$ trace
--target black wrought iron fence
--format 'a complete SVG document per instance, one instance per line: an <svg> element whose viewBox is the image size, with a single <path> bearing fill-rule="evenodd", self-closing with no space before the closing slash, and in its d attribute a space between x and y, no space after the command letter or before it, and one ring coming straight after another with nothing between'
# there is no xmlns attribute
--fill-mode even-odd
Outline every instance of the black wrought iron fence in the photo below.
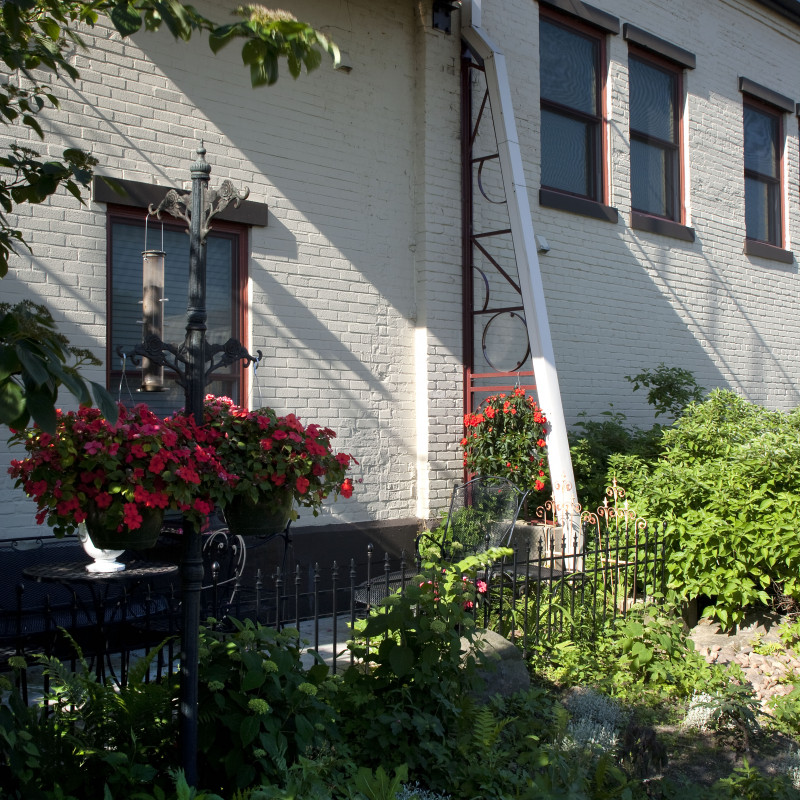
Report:
<svg viewBox="0 0 800 800"><path fill-rule="evenodd" d="M607 505L603 513L585 514L576 526L521 526L512 555L482 569L476 577L486 586L474 611L479 625L500 631L527 651L578 633L590 635L616 616L626 614L635 604L659 601L665 587L663 528L646 524L625 510ZM59 593L57 603L40 587L31 593L35 602L25 604L26 592L34 588L20 584L14 591L14 606L0 608L0 670L12 673L26 697L38 679L38 692L48 687L30 671L11 667L35 663L35 654L55 655L73 667L77 664L76 644L100 677L124 683L132 660L161 645L151 666L151 679L177 669L180 593L173 575L166 581L146 583L102 597L100 601L76 590ZM228 618L250 619L275 628L297 628L306 648L318 651L339 671L352 661L345 645L357 620L370 614L387 594L402 592L414 582L427 579L425 563L418 557L379 555L370 547L362 560L349 559L327 565L303 561L300 553L293 571L258 572L251 581L236 575L234 585L221 586L217 575L203 594L204 613L214 626L225 626Z"/></svg>

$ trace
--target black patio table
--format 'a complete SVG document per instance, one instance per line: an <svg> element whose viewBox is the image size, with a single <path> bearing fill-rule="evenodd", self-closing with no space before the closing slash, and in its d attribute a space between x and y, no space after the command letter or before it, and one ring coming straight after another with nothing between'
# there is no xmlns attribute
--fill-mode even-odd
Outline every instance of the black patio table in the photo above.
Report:
<svg viewBox="0 0 800 800"><path fill-rule="evenodd" d="M130 604L123 606L123 598L126 602L132 590L143 584L162 580L178 573L178 565L166 562L132 561L123 570L111 572L87 572L85 560L76 562L35 564L24 568L22 573L25 578L38 582L58 583L69 589L87 617L91 618L90 609L86 608L80 593L75 588L79 586L88 588L91 598L97 635L96 646L96 673L99 680L105 679L107 663L110 676L116 678L109 651L109 634L112 623L120 623L138 614L131 612ZM118 588L124 593L112 596L122 610L122 616L115 621L116 612L109 617L106 611L110 593Z"/></svg>

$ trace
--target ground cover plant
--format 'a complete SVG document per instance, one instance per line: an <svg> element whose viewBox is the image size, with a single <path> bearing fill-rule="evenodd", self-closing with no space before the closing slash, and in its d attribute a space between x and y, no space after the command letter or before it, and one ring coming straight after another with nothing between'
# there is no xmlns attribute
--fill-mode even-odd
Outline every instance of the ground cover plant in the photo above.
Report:
<svg viewBox="0 0 800 800"><path fill-rule="evenodd" d="M354 634L352 646L360 661L342 676L331 676L324 665L302 666L296 631L275 632L250 622L236 623L232 632L204 631L201 651L202 790L190 790L175 769L175 682L146 682L144 664L134 670L127 690L98 683L87 663L75 673L48 659L55 703L48 715L14 701L0 707L0 796L7 798L132 798L140 800L175 798L311 800L519 798L673 798L715 800L723 798L800 797L792 783L790 758L780 774L768 775L740 760L733 772L714 781L685 783L669 770L672 751L691 746L694 734L682 727L685 714L704 709L719 746L734 747L743 730L754 747L776 728L800 738L798 699L789 694L774 723L753 706L751 694L736 672L706 663L693 648L676 609L665 605L639 605L623 619L609 610L599 625L579 609L563 617L548 645L530 652L531 689L481 700L481 652L466 650L477 629L472 603L479 601L478 574L488 557L476 556L449 564L436 563L404 597L389 597ZM786 624L783 638L795 644L798 625ZM681 733L663 732L665 723Z"/></svg>

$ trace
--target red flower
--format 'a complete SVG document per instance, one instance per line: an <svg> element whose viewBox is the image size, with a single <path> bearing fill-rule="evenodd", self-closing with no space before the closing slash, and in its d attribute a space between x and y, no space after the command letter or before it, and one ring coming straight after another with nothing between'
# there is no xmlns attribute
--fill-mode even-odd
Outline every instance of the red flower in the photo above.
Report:
<svg viewBox="0 0 800 800"><path fill-rule="evenodd" d="M126 503L124 506L124 513L123 522L131 530L138 529L141 525L143 519L135 503Z"/></svg>
<svg viewBox="0 0 800 800"><path fill-rule="evenodd" d="M306 478L301 476L296 479L295 485L298 491L302 494L306 493L311 482Z"/></svg>
<svg viewBox="0 0 800 800"><path fill-rule="evenodd" d="M345 498L351 498L353 491L353 487L352 483L348 477L342 484L340 490L340 494Z"/></svg>
<svg viewBox="0 0 800 800"><path fill-rule="evenodd" d="M111 504L113 499L111 495L107 492L102 492L96 496L94 500L95 503L99 509L103 509L108 508Z"/></svg>

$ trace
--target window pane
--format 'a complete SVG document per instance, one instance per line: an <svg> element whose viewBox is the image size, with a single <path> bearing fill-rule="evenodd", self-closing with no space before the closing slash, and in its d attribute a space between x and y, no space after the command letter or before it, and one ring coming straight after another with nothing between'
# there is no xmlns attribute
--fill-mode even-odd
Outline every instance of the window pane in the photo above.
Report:
<svg viewBox="0 0 800 800"><path fill-rule="evenodd" d="M663 70L634 58L629 58L630 99L630 128L640 133L674 143L676 139L675 122L675 91L676 75Z"/></svg>
<svg viewBox="0 0 800 800"><path fill-rule="evenodd" d="M750 177L745 177L745 190L746 234L748 238L779 245L780 234L777 228L777 198L778 184L773 184Z"/></svg>
<svg viewBox="0 0 800 800"><path fill-rule="evenodd" d="M631 139L631 180L632 206L635 210L667 218L674 219L673 197L674 193L671 177L673 173L674 154L670 151L658 146Z"/></svg>
<svg viewBox="0 0 800 800"><path fill-rule="evenodd" d="M766 113L745 104L744 109L744 131L745 169L754 171L774 178L778 178L778 120L777 116Z"/></svg>
<svg viewBox="0 0 800 800"><path fill-rule="evenodd" d="M542 19L540 23L540 92L543 99L559 103L592 116L597 114L597 66L599 58L599 45L598 41Z"/></svg>
<svg viewBox="0 0 800 800"><path fill-rule="evenodd" d="M595 199L592 177L593 170L592 163L593 143L595 126L571 119L543 109L542 113L541 154L542 185Z"/></svg>
<svg viewBox="0 0 800 800"><path fill-rule="evenodd" d="M111 303L111 337L112 369L117 373L120 366L116 353L118 347L128 354L142 340L142 253L145 243L144 226L115 220L112 224L111 267L112 292ZM237 257L235 238L211 232L206 244L207 286L207 342L223 344L234 335L235 315L233 304L233 266ZM163 341L178 345L185 339L188 280L189 238L183 230L163 229L163 248L165 252L164 324ZM123 389L121 401L128 403L132 402L146 402L158 413L166 414L183 405L183 390L174 383L169 370L165 370L166 391L162 393L139 393L140 374L139 369L128 364L127 368L130 391ZM237 394L232 372L228 375L223 374L209 391ZM151 249L161 248L161 228L150 224L147 246ZM118 377L114 377L110 389L115 396L118 389Z"/></svg>

